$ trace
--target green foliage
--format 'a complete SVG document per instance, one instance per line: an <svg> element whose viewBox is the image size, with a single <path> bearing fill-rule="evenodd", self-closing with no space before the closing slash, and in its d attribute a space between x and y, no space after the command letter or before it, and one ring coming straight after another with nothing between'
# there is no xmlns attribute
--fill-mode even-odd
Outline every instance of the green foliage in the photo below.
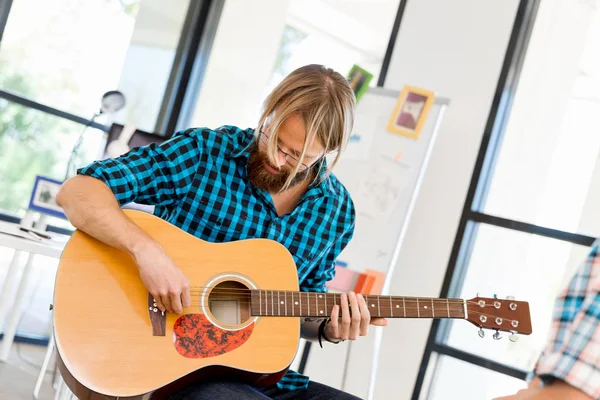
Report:
<svg viewBox="0 0 600 400"><path fill-rule="evenodd" d="M64 133L65 126L71 124L55 117L4 100L0 104L0 161L0 208L12 212L17 212L27 206L35 177L39 174L53 177L57 177L54 172L59 160L56 144L60 135ZM31 94L31 89L27 84L27 77L14 75L4 78L0 83L2 87L11 87L26 95Z"/></svg>

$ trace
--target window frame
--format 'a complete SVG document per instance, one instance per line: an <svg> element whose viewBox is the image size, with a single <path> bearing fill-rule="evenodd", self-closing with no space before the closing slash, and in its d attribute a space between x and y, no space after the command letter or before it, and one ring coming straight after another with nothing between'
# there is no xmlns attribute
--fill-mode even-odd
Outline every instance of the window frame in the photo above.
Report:
<svg viewBox="0 0 600 400"><path fill-rule="evenodd" d="M479 225L484 224L590 247L594 241L594 237L573 232L569 232L491 215L482 212L490 188L494 170L499 154L527 50L541 0L520 0L509 42L476 161L439 297L443 298L459 296L468 268ZM499 363L493 360L460 350L446 344L450 331L449 321L434 320L431 326L411 399L419 399L423 392L427 392L429 383L435 373L436 359L435 355L443 355L459 359L468 363L526 381L529 372Z"/></svg>

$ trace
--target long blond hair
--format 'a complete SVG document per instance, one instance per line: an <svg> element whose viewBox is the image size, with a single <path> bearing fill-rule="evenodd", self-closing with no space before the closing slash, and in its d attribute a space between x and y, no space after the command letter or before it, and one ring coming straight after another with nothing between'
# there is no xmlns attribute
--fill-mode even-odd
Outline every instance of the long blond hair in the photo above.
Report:
<svg viewBox="0 0 600 400"><path fill-rule="evenodd" d="M315 139L323 146L326 155L337 151L334 161L329 165L324 178L328 176L332 169L337 163L348 142L353 127L356 102L355 95L346 78L332 69L321 65L312 64L298 68L285 77L272 91L264 101L263 108L258 127L262 127L268 122L270 132L269 139L270 147L269 157L272 163L277 159L277 145L280 128L287 118L296 113L300 114L304 121L306 128L306 135L299 161L282 190L287 189L300 169L309 144Z"/></svg>

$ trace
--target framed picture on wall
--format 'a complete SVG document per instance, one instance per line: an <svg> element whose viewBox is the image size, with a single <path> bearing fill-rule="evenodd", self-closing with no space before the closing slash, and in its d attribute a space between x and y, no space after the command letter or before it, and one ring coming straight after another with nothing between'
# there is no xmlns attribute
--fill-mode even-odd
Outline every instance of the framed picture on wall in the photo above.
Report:
<svg viewBox="0 0 600 400"><path fill-rule="evenodd" d="M357 103L368 88L369 84L373 77L373 74L372 74L355 64L349 72L347 79L355 94L356 99Z"/></svg>
<svg viewBox="0 0 600 400"><path fill-rule="evenodd" d="M434 92L410 86L405 86L402 90L388 122L387 129L390 132L400 134L414 139L418 139L421 131L427 119L428 114L435 99Z"/></svg>
<svg viewBox="0 0 600 400"><path fill-rule="evenodd" d="M60 181L41 176L36 176L28 208L32 210L57 217L66 219L62 208L56 204L56 197L63 182Z"/></svg>

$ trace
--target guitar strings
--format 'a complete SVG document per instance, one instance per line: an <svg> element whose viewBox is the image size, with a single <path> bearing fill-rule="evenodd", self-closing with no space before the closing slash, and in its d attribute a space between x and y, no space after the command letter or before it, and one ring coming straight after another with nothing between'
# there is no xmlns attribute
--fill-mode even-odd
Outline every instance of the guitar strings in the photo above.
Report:
<svg viewBox="0 0 600 400"><path fill-rule="evenodd" d="M309 295L317 295L338 296L342 294L340 293L305 292L282 290L260 289L236 288L220 288L216 286L194 286L194 288L200 288L211 289L212 293L218 292L218 294L241 295L251 297L251 291L262 291L262 293L266 293L265 297L268 297L269 293L272 296L277 293L281 295L288 293L297 293ZM364 297L371 296L377 296L386 300L390 298L397 300L403 299L407 301L417 301L429 302L432 300L435 302L451 302L463 304L465 301L464 299L450 298L434 298L426 297L404 296L372 295L367 295L363 294ZM494 304L486 303L482 306L477 302L467 300L466 304L477 305L481 307L494 307ZM189 294L199 295L205 292L204 290L198 291L191 290ZM496 299L499 301L503 301L503 299Z"/></svg>
<svg viewBox="0 0 600 400"><path fill-rule="evenodd" d="M277 293L281 294L290 293L298 293L310 295L340 295L341 293L306 292L284 290L266 289L231 288L221 288L214 286L206 286L205 289L212 289L211 292L218 292L222 294L226 292L229 294L244 294L250 296L252 291L261 291L264 293L273 292L270 294ZM428 301L432 299L435 301L450 301L463 302L463 299L441 298L418 297L412 296L397 296L379 295L386 298L392 297L393 298L416 299ZM191 289L190 294L201 294L205 292L205 290L196 291ZM363 294L363 296L376 296L374 295L367 295ZM494 306L491 304L486 304L486 306ZM200 288L202 287L194 286L194 288ZM478 303L472 302L474 304Z"/></svg>
<svg viewBox="0 0 600 400"><path fill-rule="evenodd" d="M464 313L464 309L460 308L448 309L438 316L432 316L436 313L434 309L433 312L429 309L425 310L419 307L412 307L408 306L404 308L387 307L381 306L378 311L381 315L381 310L385 312L390 311L390 317L385 318L394 318L391 314L391 310L398 310L397 316L399 317L403 315L405 310L408 312L420 312L416 315L412 315L411 317L418 317L419 313L423 314L427 314L431 313L433 315L422 318L449 318L441 314L444 314L460 311ZM282 316L278 308L273 308L273 314L268 314L268 313L270 307L265 307L267 315L252 315L254 316L277 316L286 317L284 316L293 317L299 317L303 315L291 315L289 312L286 316L284 309ZM497 317L494 315L477 311L469 311L468 314L473 314L493 318ZM323 317L326 315L314 315L310 314L311 309L306 311L311 315L306 315L304 316L317 317ZM505 318L502 320L511 323L516 320ZM190 308L194 306L199 306L199 304L192 304L192 306L183 308ZM460 317L449 317L452 318L459 318L466 319L464 316ZM277 311L277 315L274 314L274 311ZM326 316L330 316L329 312ZM515 327L513 330L517 330ZM303 310L300 311L302 314Z"/></svg>

